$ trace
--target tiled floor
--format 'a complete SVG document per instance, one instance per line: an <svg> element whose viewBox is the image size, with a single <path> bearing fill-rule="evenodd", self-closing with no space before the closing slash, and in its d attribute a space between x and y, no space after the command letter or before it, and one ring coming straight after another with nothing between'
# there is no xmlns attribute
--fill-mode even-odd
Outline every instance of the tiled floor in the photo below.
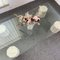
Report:
<svg viewBox="0 0 60 60"><path fill-rule="evenodd" d="M16 60L60 60L60 33L54 35L53 36L48 38L49 39L43 40L39 42L33 47L23 54L18 57L19 58L13 59Z"/></svg>

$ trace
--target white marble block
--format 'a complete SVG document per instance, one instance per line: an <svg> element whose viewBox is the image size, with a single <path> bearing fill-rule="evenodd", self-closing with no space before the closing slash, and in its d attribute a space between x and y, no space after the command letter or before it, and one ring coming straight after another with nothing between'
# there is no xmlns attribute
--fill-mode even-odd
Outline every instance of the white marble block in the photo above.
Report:
<svg viewBox="0 0 60 60"><path fill-rule="evenodd" d="M3 4L2 0L0 0L0 7L4 6L3 5Z"/></svg>
<svg viewBox="0 0 60 60"><path fill-rule="evenodd" d="M39 8L37 14L40 18L44 18L48 10L47 6L43 5L39 6Z"/></svg>
<svg viewBox="0 0 60 60"><path fill-rule="evenodd" d="M1 7L5 6L9 4L8 1L9 0L0 0L0 7Z"/></svg>
<svg viewBox="0 0 60 60"><path fill-rule="evenodd" d="M15 46L10 46L7 50L7 52L6 53L9 58L15 58L19 56L20 54L20 53L19 49Z"/></svg>
<svg viewBox="0 0 60 60"><path fill-rule="evenodd" d="M3 4L6 5L10 4L9 3L8 0L3 0Z"/></svg>
<svg viewBox="0 0 60 60"><path fill-rule="evenodd" d="M51 26L50 31L54 33L56 33L60 31L60 21L55 21L57 22L53 22L55 23Z"/></svg>

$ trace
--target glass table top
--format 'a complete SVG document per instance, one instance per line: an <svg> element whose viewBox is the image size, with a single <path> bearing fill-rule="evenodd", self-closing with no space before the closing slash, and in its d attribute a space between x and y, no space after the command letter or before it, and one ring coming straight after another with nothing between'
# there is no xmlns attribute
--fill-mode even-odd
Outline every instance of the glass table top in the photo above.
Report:
<svg viewBox="0 0 60 60"><path fill-rule="evenodd" d="M60 18L58 14L54 9L49 3L45 3L44 6L45 4L48 8L48 10L47 14L45 18L41 18L41 21L40 26L36 26L38 25L34 26L34 27L32 31L28 31L26 27L27 26L22 26L19 28L17 27L18 23L18 21L16 17L14 17L10 19L9 20L2 23L4 25L5 25L9 32L9 35L6 37L0 37L0 46L1 48L0 49L4 48L5 50L10 44L10 46L13 45L17 46L21 51L21 55L23 53L36 44L38 41L43 40L53 35L54 33L51 32L50 29L51 26L55 21L60 20ZM29 11L29 13L34 15L35 13L36 12L37 12L38 7L35 8ZM23 15L24 15L24 14L23 13ZM38 38L39 38L39 39L38 40ZM5 49L5 47L6 47L6 48Z"/></svg>
<svg viewBox="0 0 60 60"><path fill-rule="evenodd" d="M56 20L60 21L60 16L49 3L45 3L44 6L45 4L48 8L48 11L46 17L41 19L41 25L39 26L36 25L36 27L35 25L32 31L28 31L26 27L26 26L21 27L19 28L17 27L18 23L17 18L15 17L9 19L9 20L2 23L1 24L5 25L9 32L8 36L6 37L7 36L3 37L0 36L0 50L1 48L0 53L1 55L0 56L1 60L5 60L3 59L8 60L12 60L8 58L6 54L6 51L9 46L17 46L21 52L21 54L25 52L31 48L35 45L38 44L36 43L46 39L47 38L53 35L54 33L53 34L50 30L51 25L56 21L58 21ZM29 11L31 14L35 14L36 10L37 12L38 7L35 8ZM24 14L23 13L23 15L24 15ZM6 30L6 32L7 32L7 31ZM31 33L31 34L30 35L30 33ZM1 58L1 56L2 56L2 57Z"/></svg>

